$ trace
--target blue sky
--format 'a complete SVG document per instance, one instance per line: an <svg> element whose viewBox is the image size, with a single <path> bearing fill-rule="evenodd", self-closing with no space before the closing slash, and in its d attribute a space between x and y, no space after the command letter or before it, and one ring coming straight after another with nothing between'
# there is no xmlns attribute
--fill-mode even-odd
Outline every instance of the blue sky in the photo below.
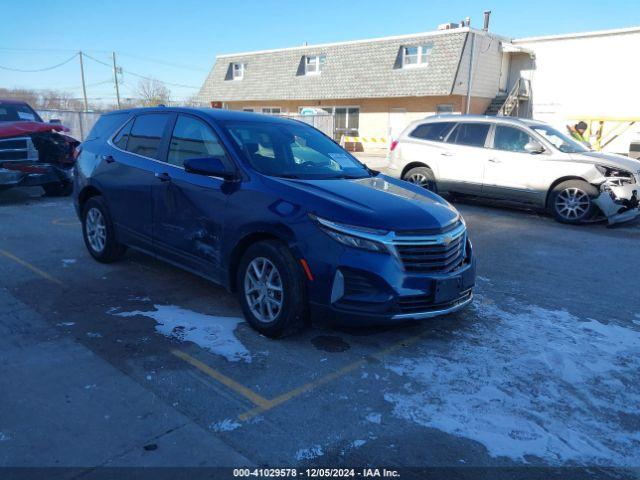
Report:
<svg viewBox="0 0 640 480"><path fill-rule="evenodd" d="M311 44L429 31L438 24L471 16L472 26L481 27L483 9L492 10L491 30L506 36L517 37L596 30L640 25L640 2L636 0L572 0L502 1L356 0L186 0L124 1L120 0L86 1L3 0L0 34L0 66L27 70L51 66L64 61L81 49L102 62L111 62L110 52L115 50L124 69L123 96L131 96L138 79L126 72L132 72L183 85L200 87L217 54L302 45L305 41ZM54 88L67 90L80 97L79 61L75 59L59 68L40 73L20 73L0 69L0 87ZM87 58L85 65L89 98L114 98L111 70L106 66ZM171 86L173 97L180 99L195 93L198 89Z"/></svg>

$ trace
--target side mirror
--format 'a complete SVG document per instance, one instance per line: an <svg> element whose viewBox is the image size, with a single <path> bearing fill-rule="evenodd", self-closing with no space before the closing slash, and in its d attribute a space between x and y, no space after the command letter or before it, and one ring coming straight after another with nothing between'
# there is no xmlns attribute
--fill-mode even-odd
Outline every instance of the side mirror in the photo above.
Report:
<svg viewBox="0 0 640 480"><path fill-rule="evenodd" d="M184 167L186 172L202 175L209 176L219 177L225 180L232 180L238 177L235 172L231 172L218 157L205 157L203 158L192 158L184 161Z"/></svg>
<svg viewBox="0 0 640 480"><path fill-rule="evenodd" d="M49 122L51 124L61 125L62 123L60 119L50 119Z"/></svg>
<svg viewBox="0 0 640 480"><path fill-rule="evenodd" d="M531 154L539 154L544 152L545 150L543 146L539 143L536 141L532 141L527 143L524 147L525 151Z"/></svg>

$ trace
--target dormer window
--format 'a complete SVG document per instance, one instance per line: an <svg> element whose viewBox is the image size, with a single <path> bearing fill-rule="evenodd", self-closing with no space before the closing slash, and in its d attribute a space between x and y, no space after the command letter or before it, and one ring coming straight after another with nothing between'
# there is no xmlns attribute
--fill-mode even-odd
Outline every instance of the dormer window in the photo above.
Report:
<svg viewBox="0 0 640 480"><path fill-rule="evenodd" d="M424 67L428 65L433 46L429 44L424 45L408 46L403 47L403 68Z"/></svg>
<svg viewBox="0 0 640 480"><path fill-rule="evenodd" d="M232 76L233 80L242 80L244 76L245 67L245 63L233 63L232 66Z"/></svg>
<svg viewBox="0 0 640 480"><path fill-rule="evenodd" d="M323 55L319 55L315 56L309 56L305 57L305 75L315 75L319 74L322 70L324 66L326 57Z"/></svg>

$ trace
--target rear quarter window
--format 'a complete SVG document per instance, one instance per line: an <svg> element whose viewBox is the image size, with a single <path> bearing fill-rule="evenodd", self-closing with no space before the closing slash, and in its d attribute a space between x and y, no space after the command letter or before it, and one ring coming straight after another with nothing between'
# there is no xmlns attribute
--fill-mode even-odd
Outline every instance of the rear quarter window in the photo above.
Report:
<svg viewBox="0 0 640 480"><path fill-rule="evenodd" d="M94 125L91 130L86 140L89 141L99 139L106 139L113 135L113 133L125 123L129 115L125 112L120 114L116 114L102 115Z"/></svg>
<svg viewBox="0 0 640 480"><path fill-rule="evenodd" d="M425 140L443 142L449 132L455 124L455 122L437 122L435 123L428 123L417 126L409 135L410 137Z"/></svg>

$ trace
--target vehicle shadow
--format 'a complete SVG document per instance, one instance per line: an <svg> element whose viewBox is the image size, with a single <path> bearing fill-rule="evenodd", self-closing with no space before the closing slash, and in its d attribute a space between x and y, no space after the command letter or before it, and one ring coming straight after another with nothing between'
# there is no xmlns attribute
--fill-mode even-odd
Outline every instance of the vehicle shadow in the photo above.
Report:
<svg viewBox="0 0 640 480"><path fill-rule="evenodd" d="M0 192L0 206L15 206L20 205L50 202L55 198L45 196L42 187L19 187L17 188L11 188Z"/></svg>

